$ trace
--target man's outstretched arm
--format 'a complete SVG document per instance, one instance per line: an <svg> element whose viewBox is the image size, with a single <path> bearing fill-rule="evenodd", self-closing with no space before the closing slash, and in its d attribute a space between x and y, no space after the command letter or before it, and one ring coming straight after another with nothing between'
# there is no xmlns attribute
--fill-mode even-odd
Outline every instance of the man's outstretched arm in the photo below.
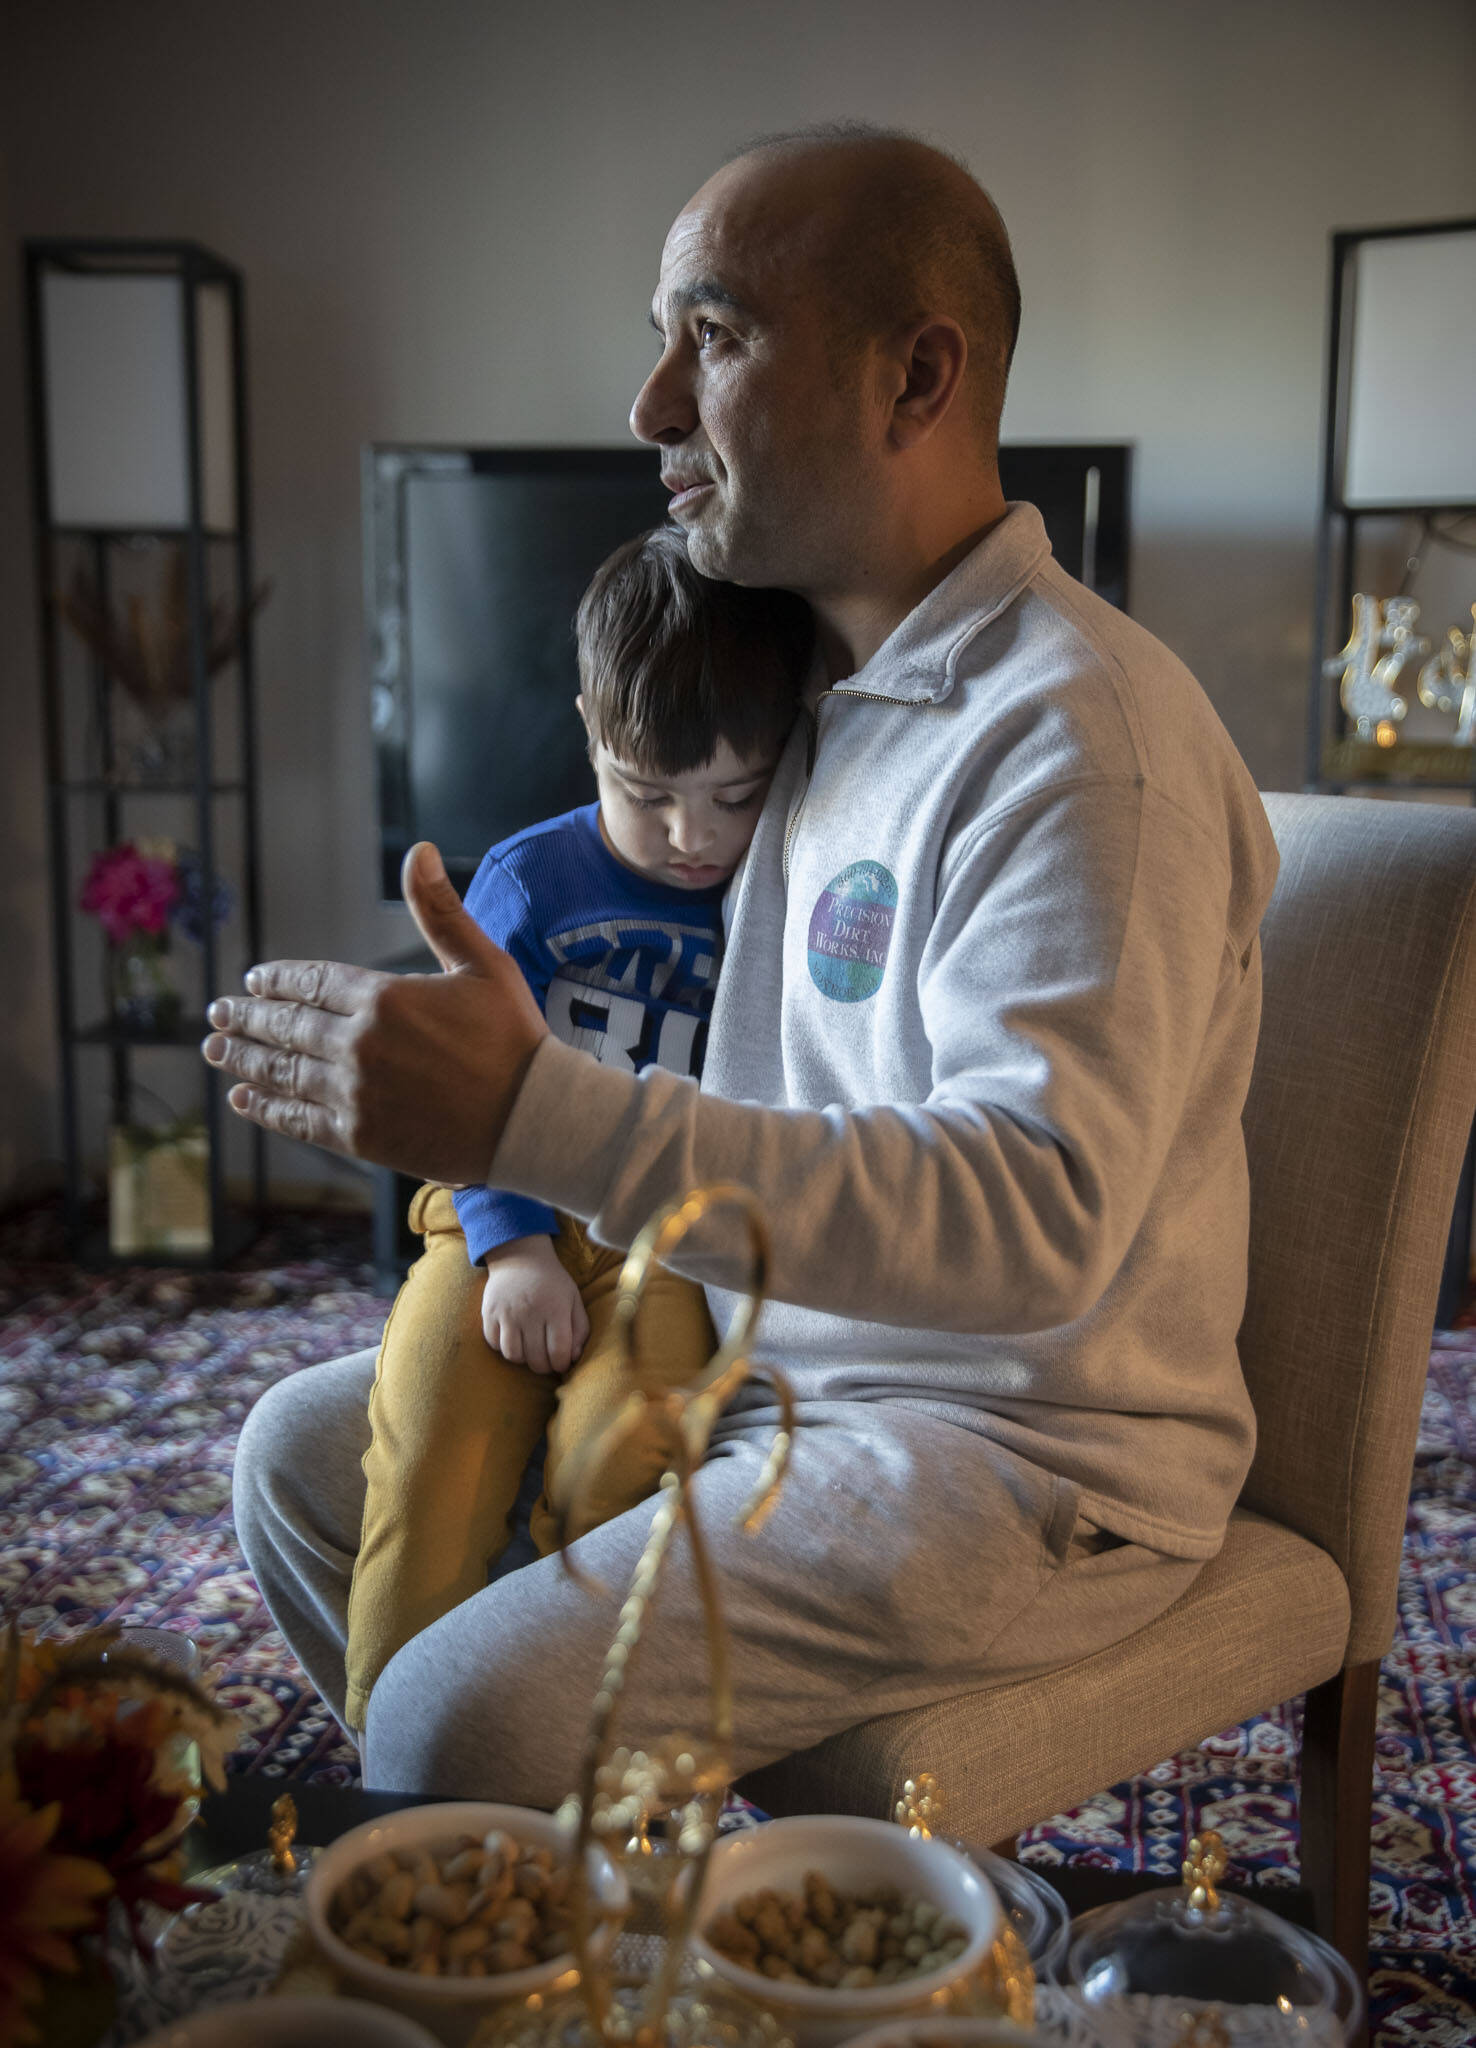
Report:
<svg viewBox="0 0 1476 2048"><path fill-rule="evenodd" d="M774 1233L769 1291L779 1300L883 1323L998 1334L1054 1327L1085 1315L1111 1280L1136 1235L1195 1077L1208 1059L1233 1136L1249 1060L1246 1032L1209 1026L1222 998L1227 1019L1253 1021L1255 989L1224 933L1225 871L1206 859L1178 807L1140 790L1093 784L1052 795L1053 831L1037 831L1033 806L981 831L954 860L917 988L932 1053L932 1085L924 1102L807 1108L715 1099L673 1075L621 1073L551 1039L514 963L475 928L429 847L408 857L405 895L446 974L398 979L347 968L280 963L252 972L255 994L224 1006L206 1054L247 1084L231 1104L265 1126L444 1181L490 1181L588 1218L602 1242L627 1245L652 1211L699 1182L738 1181L760 1197ZM677 1264L695 1277L731 1285L740 1236L721 1218L682 1248ZM1064 859L1079 883L1040 915L1049 877Z"/></svg>

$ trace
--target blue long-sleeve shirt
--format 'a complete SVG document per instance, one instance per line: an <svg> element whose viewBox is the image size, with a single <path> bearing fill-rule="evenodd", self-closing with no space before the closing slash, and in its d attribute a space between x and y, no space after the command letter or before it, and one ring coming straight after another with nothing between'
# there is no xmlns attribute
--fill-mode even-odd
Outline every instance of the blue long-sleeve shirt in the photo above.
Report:
<svg viewBox="0 0 1476 2048"><path fill-rule="evenodd" d="M516 959L555 1036L628 1073L654 1065L680 1075L700 1077L721 955L723 885L695 892L656 882L628 868L608 850L600 833L596 803L526 829L497 845L484 858L466 894L465 906L485 932ZM472 1263L513 1238L557 1231L557 1214L542 1203L486 1187L459 1192L454 1199Z"/></svg>

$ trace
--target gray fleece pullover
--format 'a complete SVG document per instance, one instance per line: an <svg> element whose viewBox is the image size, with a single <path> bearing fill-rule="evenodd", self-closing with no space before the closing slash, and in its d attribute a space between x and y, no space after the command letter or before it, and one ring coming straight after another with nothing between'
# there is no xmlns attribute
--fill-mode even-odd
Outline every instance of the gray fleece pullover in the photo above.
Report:
<svg viewBox="0 0 1476 2048"><path fill-rule="evenodd" d="M1274 843L1253 783L1205 695L1165 647L1059 570L1034 507L1017 504L853 676L822 695L787 747L732 897L731 928L702 1083L615 1071L550 1039L533 1060L488 1179L590 1218L598 1239L626 1245L657 1206L697 1183L732 1179L755 1190L775 1239L770 1294L755 1351L785 1368L802 1402L904 1403L991 1438L1082 1487L1081 1513L1108 1530L1175 1556L1212 1556L1253 1451L1254 1421L1235 1350L1246 1282L1248 1187L1240 1120L1260 1018L1259 922L1277 872ZM734 1297L710 1290L720 1330Z"/></svg>

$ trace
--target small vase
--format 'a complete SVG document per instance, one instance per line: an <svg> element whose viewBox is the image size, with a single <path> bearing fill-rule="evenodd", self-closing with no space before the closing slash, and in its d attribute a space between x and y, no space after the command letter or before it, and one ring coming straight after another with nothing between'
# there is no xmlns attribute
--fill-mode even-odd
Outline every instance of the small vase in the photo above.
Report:
<svg viewBox="0 0 1476 2048"><path fill-rule="evenodd" d="M142 787L179 787L194 784L197 772L194 706L189 700L165 707L151 716L140 717L139 728L127 753L128 770L125 779Z"/></svg>
<svg viewBox="0 0 1476 2048"><path fill-rule="evenodd" d="M170 974L168 934L141 934L110 950L111 1005L115 1022L129 1034L151 1037L167 1036L178 1026L182 1011L181 995Z"/></svg>

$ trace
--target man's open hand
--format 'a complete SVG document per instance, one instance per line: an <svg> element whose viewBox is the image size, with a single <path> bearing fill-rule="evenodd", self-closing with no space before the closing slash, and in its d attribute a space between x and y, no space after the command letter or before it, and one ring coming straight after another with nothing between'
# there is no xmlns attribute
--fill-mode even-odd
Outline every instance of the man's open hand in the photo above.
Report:
<svg viewBox="0 0 1476 2048"><path fill-rule="evenodd" d="M423 841L408 852L402 873L403 895L444 973L398 976L336 963L279 961L252 968L246 976L247 996L218 999L208 1007L213 1033L201 1048L207 1060L238 1080L227 1098L238 1113L270 1130L431 1180L483 1184L524 1073L548 1029L520 971L466 913L434 847Z"/></svg>

